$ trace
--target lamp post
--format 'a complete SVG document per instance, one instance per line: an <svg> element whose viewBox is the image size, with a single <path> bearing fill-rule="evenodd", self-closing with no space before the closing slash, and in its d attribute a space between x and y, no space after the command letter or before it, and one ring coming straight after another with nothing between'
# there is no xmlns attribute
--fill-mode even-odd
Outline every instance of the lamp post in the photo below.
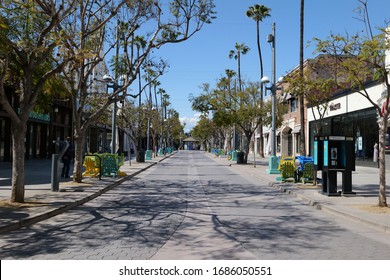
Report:
<svg viewBox="0 0 390 280"><path fill-rule="evenodd" d="M112 113L112 135L111 148L111 152L112 154L116 154L116 124L117 104L117 100L115 99L114 103L114 107ZM103 80L107 85L107 90L108 92L108 88L112 88L114 91L114 92L120 87L116 82L111 76L106 74L106 75L103 76Z"/></svg>
<svg viewBox="0 0 390 280"><path fill-rule="evenodd" d="M278 169L278 160L276 156L276 89L277 91L276 82L276 74L275 70L276 66L276 62L275 39L275 24L274 22L272 27L273 33L268 35L267 42L271 43L272 49L272 81L270 87L265 87L266 89L271 91L271 95L272 109L271 113L272 115L271 140L271 155L269 161L269 168L266 170L267 174L279 174L280 172ZM261 79L261 83L265 83L265 84L270 82L269 78L265 76Z"/></svg>
<svg viewBox="0 0 390 280"><path fill-rule="evenodd" d="M116 125L117 103L117 99L115 98L113 111L112 114L112 135L111 152L112 154L116 154ZM112 88L114 92L120 87L117 82L118 77L118 73L116 68L115 73L115 79L111 76L107 74L106 73L103 77L103 81L107 84L107 94L108 92L108 88ZM117 68L118 62L119 52L119 43L121 35L122 22L119 20L117 20L116 33L116 41L117 39L116 46L115 64Z"/></svg>
<svg viewBox="0 0 390 280"><path fill-rule="evenodd" d="M152 152L150 149L150 138L151 120L151 116L150 116L152 108L152 99L151 86L150 67L151 67L150 63L148 63L147 67L148 77L147 75L149 92L148 112L147 133L147 149L145 157L146 160L151 160L152 158Z"/></svg>

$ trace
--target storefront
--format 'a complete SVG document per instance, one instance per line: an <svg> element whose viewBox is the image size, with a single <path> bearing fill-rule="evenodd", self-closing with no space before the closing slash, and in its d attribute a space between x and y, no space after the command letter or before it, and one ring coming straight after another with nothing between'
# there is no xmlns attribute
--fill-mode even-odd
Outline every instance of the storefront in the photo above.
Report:
<svg viewBox="0 0 390 280"><path fill-rule="evenodd" d="M53 112L46 114L33 111L30 113L25 138L25 159L36 159L51 158L51 154L56 152L56 148L52 141L58 140L62 140L72 135L72 116L69 104L66 102L62 102L62 104L56 104ZM0 161L12 161L12 148L11 125L11 120L4 111L0 111Z"/></svg>
<svg viewBox="0 0 390 280"><path fill-rule="evenodd" d="M376 142L378 144L378 133L379 129L376 117L376 110L373 108L369 108L337 116L326 118L322 120L321 129L322 127L322 135L332 135L353 136L355 140L355 147L356 161L372 161L373 155L373 148ZM309 129L310 149L312 155L313 153L313 146L314 136L318 134L316 126L314 121L309 123Z"/></svg>
<svg viewBox="0 0 390 280"><path fill-rule="evenodd" d="M330 102L324 118L320 119L316 116L313 116L312 110L308 110L309 132L309 144L310 154L313 155L313 148L314 136L319 134L324 135L329 135L352 136L355 140L356 165L374 165L373 161L374 145L378 143L379 135L379 127L377 121L377 115L375 107L363 96L357 92L343 92L333 98ZM372 100L376 102L380 100L383 89L383 84L373 84L366 87Z"/></svg>
<svg viewBox="0 0 390 280"><path fill-rule="evenodd" d="M10 161L11 157L11 143L10 126L10 122L9 118L1 117L0 118L0 161Z"/></svg>

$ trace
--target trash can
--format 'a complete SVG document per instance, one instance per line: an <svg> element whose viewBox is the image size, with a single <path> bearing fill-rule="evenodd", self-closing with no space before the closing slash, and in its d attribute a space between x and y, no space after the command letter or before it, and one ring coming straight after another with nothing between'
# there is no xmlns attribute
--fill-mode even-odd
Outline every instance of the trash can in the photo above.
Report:
<svg viewBox="0 0 390 280"><path fill-rule="evenodd" d="M137 163L138 162L145 162L145 150L142 150L142 149L138 151Z"/></svg>
<svg viewBox="0 0 390 280"><path fill-rule="evenodd" d="M237 164L244 164L244 159L245 153L241 151L239 152L237 152Z"/></svg>

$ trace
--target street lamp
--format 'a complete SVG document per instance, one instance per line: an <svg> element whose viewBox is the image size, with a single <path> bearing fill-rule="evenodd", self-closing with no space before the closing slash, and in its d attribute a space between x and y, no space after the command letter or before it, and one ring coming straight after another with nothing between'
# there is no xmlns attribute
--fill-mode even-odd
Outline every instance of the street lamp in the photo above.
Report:
<svg viewBox="0 0 390 280"><path fill-rule="evenodd" d="M111 148L111 152L112 154L116 154L116 123L117 105L117 101L115 98L114 105L114 106L112 114L112 135ZM112 77L112 76L106 74L103 76L103 80L107 85L107 91L108 93L108 88L112 88L114 91L114 92L120 87Z"/></svg>
<svg viewBox="0 0 390 280"><path fill-rule="evenodd" d="M276 89L277 91L276 82L276 75L275 73L276 63L275 40L275 23L272 24L273 34L269 34L267 38L267 42L271 43L272 49L272 82L270 87L265 87L266 89L271 91L272 112L272 117L271 140L271 155L269 159L269 168L266 170L267 174L279 174L280 172L278 169L278 160L276 156ZM261 78L261 83L267 84L271 82L269 78L265 76Z"/></svg>
<svg viewBox="0 0 390 280"><path fill-rule="evenodd" d="M152 97L151 78L150 74L151 70L151 63L148 63L147 66L147 72L148 76L147 77L148 81L149 93L148 112L147 134L147 149L145 157L146 160L151 160L152 158L152 152L150 149L150 139L151 121L151 116L150 116L152 109Z"/></svg>

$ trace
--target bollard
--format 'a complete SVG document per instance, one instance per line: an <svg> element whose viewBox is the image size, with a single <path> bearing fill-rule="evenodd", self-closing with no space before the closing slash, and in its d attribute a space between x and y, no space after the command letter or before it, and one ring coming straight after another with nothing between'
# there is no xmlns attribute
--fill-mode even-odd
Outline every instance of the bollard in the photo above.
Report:
<svg viewBox="0 0 390 280"><path fill-rule="evenodd" d="M59 190L59 183L58 172L59 174L58 164L59 154L53 154L52 157L51 176L51 191L56 192L60 191Z"/></svg>
<svg viewBox="0 0 390 280"><path fill-rule="evenodd" d="M53 141L53 143L58 144L63 144L62 150L61 150L59 154L53 154L52 157L51 179L51 191L56 192L60 191L59 190L59 184L60 162L62 158L62 157L69 146L69 143L66 141Z"/></svg>

